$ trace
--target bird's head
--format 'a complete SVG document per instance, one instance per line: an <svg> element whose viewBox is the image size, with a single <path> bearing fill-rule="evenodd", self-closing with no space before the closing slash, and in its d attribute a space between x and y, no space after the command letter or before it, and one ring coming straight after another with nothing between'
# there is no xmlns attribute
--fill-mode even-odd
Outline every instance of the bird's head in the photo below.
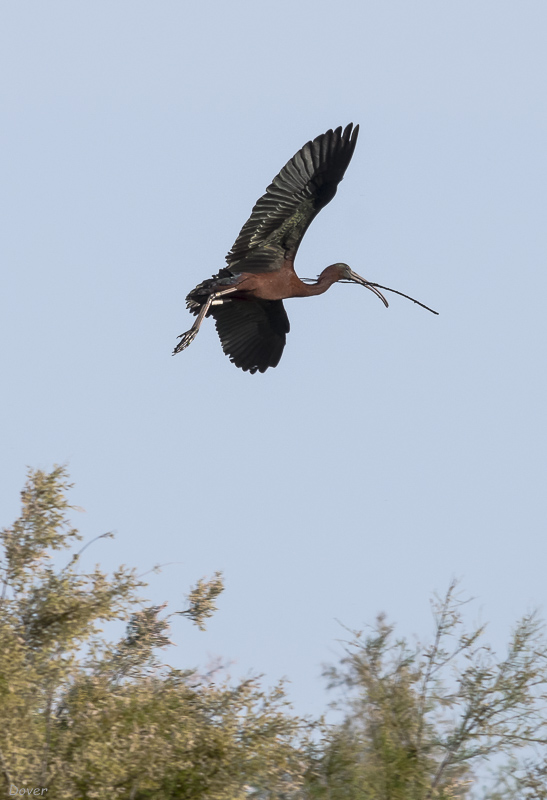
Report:
<svg viewBox="0 0 547 800"><path fill-rule="evenodd" d="M337 276L336 280L339 282L356 283L364 286L373 292L376 296L380 298L386 307L388 307L388 302L382 293L370 282L355 272L345 263L337 263L326 269L336 271Z"/></svg>

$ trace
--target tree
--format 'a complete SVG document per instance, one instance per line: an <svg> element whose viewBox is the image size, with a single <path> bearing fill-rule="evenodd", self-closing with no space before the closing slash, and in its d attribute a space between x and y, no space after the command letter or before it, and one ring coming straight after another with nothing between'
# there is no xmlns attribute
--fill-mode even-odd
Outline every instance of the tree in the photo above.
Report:
<svg viewBox="0 0 547 800"><path fill-rule="evenodd" d="M6 797L11 788L47 788L49 798L120 798L166 800L205 798L227 800L257 796L294 796L301 783L308 725L289 712L282 685L265 692L255 677L232 685L228 680L199 675L195 670L179 671L162 664L157 652L169 646L169 618L163 605L145 605L138 596L145 585L130 568L120 567L110 578L97 567L91 572L78 572L82 550L73 554L62 569L55 566L54 552L67 550L81 538L67 518L70 507L65 494L71 488L64 467L57 467L49 473L30 469L22 495L22 514L14 524L0 533L3 550L0 608L0 784ZM188 608L181 612L203 629L224 586L219 572L209 581L202 579L188 595ZM106 641L98 625L110 620L126 620L126 634L117 642Z"/></svg>
<svg viewBox="0 0 547 800"><path fill-rule="evenodd" d="M380 615L371 634L353 631L340 666L326 670L331 687L342 687L347 693L338 707L345 710L344 722L325 730L325 739L307 776L310 797L355 800L434 800L469 797L473 791L475 767L492 755L506 754L514 760L509 778L505 770L505 788L494 796L501 798L547 797L545 763L525 761L520 765L515 761L518 751L533 744L546 745L547 647L537 615L525 615L515 627L506 656L499 659L484 641L484 625L465 632L462 616L462 601L456 596L457 583L453 581L444 597L433 602L435 629L431 645L411 648L405 639L394 639L394 628ZM543 794L538 794L538 786L543 782ZM493 800L494 794L489 789L487 797Z"/></svg>
<svg viewBox="0 0 547 800"><path fill-rule="evenodd" d="M498 657L484 641L483 625L466 632L455 581L443 598L433 601L434 630L431 645L411 647L381 615L367 635L353 631L340 664L325 671L331 686L345 692L338 706L345 716L339 724L310 723L291 712L281 684L267 692L256 678L232 682L218 671L204 675L194 669L176 670L162 663L161 652L170 646L169 623L173 614L182 614L203 630L224 587L221 573L200 581L188 592L186 609L169 613L165 605L146 603L139 598L146 585L131 568L121 567L110 577L98 568L85 572L80 557L88 545L73 553L80 536L69 522L68 475L63 467L48 472L30 470L22 495L22 513L12 526L1 531L0 596L0 792L41 789L57 800L103 798L126 800L430 800L476 797L477 767L493 754L508 760L484 796L490 800L547 800L547 759L546 754L547 646L538 617L529 613L516 625L505 657ZM111 620L124 620L126 632L117 640L107 640L99 626Z"/></svg>

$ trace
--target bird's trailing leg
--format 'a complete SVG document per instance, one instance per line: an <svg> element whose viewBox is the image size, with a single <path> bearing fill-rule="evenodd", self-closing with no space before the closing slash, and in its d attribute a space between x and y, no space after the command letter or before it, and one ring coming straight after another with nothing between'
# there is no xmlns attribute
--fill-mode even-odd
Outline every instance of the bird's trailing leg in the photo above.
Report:
<svg viewBox="0 0 547 800"><path fill-rule="evenodd" d="M237 287L230 287L230 288L212 293L203 304L195 321L191 328L186 332L176 337L181 339L173 351L172 356L187 348L191 344L198 332L202 322L214 301L221 296L237 291Z"/></svg>

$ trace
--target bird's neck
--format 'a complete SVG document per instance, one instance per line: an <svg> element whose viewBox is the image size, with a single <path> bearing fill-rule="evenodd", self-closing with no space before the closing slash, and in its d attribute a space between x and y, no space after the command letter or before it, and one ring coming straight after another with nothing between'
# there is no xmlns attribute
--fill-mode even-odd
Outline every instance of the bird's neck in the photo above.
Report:
<svg viewBox="0 0 547 800"><path fill-rule="evenodd" d="M339 280L339 276L336 270L329 267L321 273L315 283L305 283L293 273L291 281L291 286L290 293L286 297L303 297L319 295L325 293L330 287L334 283Z"/></svg>
<svg viewBox="0 0 547 800"><path fill-rule="evenodd" d="M319 295L325 293L338 279L338 274L330 268L328 268L322 272L315 283L307 286L310 295Z"/></svg>

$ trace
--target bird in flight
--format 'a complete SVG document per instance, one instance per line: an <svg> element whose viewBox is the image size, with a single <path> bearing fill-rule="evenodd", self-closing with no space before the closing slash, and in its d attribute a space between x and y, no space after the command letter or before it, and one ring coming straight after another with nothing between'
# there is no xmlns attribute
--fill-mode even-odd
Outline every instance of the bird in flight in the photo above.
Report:
<svg viewBox="0 0 547 800"><path fill-rule="evenodd" d="M226 258L227 264L218 274L202 282L189 293L186 300L188 310L198 317L190 329L181 335L172 355L182 352L194 339L205 317L213 316L224 352L236 366L253 374L277 366L281 358L290 326L282 300L295 297L308 297L324 293L336 282L349 282L359 284L372 291L387 307L388 303L380 289L400 294L436 314L433 310L404 294L367 280L356 273L347 264L338 263L327 266L313 283L306 283L297 276L294 269L294 261L305 232L319 211L332 200L351 160L357 140L359 128L351 123L344 129L330 130L304 145L285 165L257 202Z"/></svg>

